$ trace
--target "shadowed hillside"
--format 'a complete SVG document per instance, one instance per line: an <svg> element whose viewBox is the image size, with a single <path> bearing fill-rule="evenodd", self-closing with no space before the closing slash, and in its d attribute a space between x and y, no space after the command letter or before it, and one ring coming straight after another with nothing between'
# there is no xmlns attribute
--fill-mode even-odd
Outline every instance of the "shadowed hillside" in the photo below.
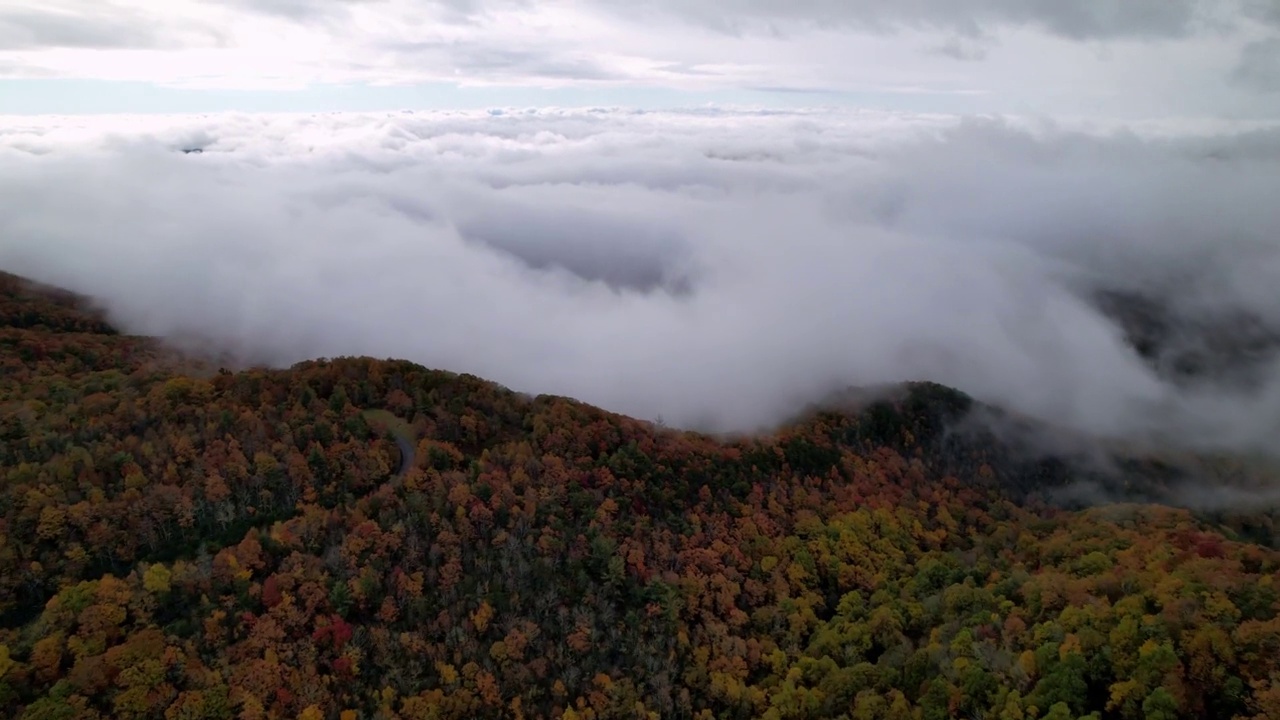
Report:
<svg viewBox="0 0 1280 720"><path fill-rule="evenodd" d="M7 276L0 288L0 578L0 713L14 718L657 718L1134 718L1280 718L1280 554L1217 524L1230 520L1142 502L1178 499L1177 488L1206 479L1189 459L1141 459L1075 442L936 385L918 384L836 401L765 437L725 439L672 431L563 398L521 395L471 376L434 371L406 362L351 358L305 362L288 369L187 372L194 364L149 340L117 333L70 295L34 290ZM1077 511L1083 500L1130 500Z"/></svg>
<svg viewBox="0 0 1280 720"><path fill-rule="evenodd" d="M1210 312L1190 307L1179 307L1178 303L1132 292L1110 290L1096 293L1096 305L1120 326L1129 342L1162 376L1184 384L1216 384L1229 387L1246 388L1256 386L1280 355L1280 331L1256 315L1239 309L1231 310L1216 309Z"/></svg>
<svg viewBox="0 0 1280 720"><path fill-rule="evenodd" d="M89 299L61 289L38 284L0 270L0 298L4 298L0 310L0 327L40 329L56 332L81 332L114 335L116 331L94 307Z"/></svg>

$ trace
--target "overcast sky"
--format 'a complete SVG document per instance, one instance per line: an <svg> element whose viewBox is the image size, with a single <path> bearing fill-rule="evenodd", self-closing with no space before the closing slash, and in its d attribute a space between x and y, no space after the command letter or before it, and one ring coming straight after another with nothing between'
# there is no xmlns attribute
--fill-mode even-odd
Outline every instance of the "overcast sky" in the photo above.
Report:
<svg viewBox="0 0 1280 720"><path fill-rule="evenodd" d="M855 106L917 111L1123 118L1276 118L1280 113L1280 0L537 0L1 0L0 5L0 113L153 112L240 110L338 110L555 105L696 106L704 103L785 106Z"/></svg>

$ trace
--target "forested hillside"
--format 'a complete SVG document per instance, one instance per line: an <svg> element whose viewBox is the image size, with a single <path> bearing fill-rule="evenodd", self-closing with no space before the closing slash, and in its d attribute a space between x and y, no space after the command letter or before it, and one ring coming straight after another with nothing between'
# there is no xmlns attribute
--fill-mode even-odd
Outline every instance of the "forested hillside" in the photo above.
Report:
<svg viewBox="0 0 1280 720"><path fill-rule="evenodd" d="M1280 552L1244 539L1271 540L1264 516L1200 517L1187 510L1133 502L1067 510L1044 501L1092 473L1060 460L1019 456L992 433L952 431L974 405L966 396L920 384L853 412L817 411L769 437L724 440L660 428L562 398L523 396L473 377L428 370L412 363L349 358L233 372L189 361L147 339L118 334L81 299L1 276L0 287L0 716L34 720L106 718L226 719L633 718L847 718L852 720L1280 718ZM1151 500L1163 473L1135 464L1116 485Z"/></svg>

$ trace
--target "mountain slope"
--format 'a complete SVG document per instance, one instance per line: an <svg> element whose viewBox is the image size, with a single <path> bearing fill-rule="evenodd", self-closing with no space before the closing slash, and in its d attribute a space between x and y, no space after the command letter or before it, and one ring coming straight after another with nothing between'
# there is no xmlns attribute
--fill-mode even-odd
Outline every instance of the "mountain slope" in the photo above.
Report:
<svg viewBox="0 0 1280 720"><path fill-rule="evenodd" d="M1019 449L997 423L965 424L979 409L964 395L926 383L848 411L815 411L771 436L728 441L662 429L563 398L522 396L476 378L428 370L412 363L351 358L307 362L286 370L208 371L144 338L121 335L65 297L12 281L0 288L0 454L0 713L17 718L624 718L1032 718L1280 718L1280 552L1226 538L1188 511L1131 503L1072 512L1043 502L1084 480L1159 495L1161 474L1093 467Z"/></svg>

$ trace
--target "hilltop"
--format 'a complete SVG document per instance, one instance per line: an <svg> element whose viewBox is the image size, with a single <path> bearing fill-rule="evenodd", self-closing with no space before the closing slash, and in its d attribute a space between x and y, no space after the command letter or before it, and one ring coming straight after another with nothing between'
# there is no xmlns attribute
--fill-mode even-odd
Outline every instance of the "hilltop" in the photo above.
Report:
<svg viewBox="0 0 1280 720"><path fill-rule="evenodd" d="M1158 457L1086 444L927 382L833 399L767 436L726 439L662 428L561 397L524 395L483 380L393 360L323 358L284 369L227 369L121 332L85 298L4 275L0 285L0 714L18 718L649 718L1145 718L1280 718L1280 558L1269 513L1172 508L1191 489L1233 485L1243 494L1266 477L1232 458Z"/></svg>

